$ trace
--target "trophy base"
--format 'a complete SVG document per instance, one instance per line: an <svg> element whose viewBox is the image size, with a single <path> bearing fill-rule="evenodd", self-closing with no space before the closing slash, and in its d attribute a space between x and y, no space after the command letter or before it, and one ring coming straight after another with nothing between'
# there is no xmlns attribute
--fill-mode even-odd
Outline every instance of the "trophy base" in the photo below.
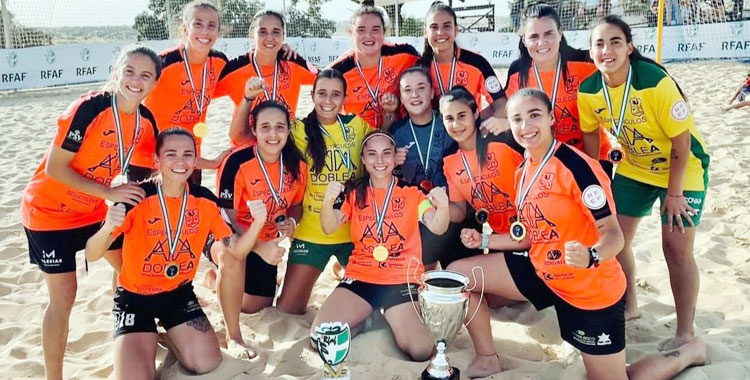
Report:
<svg viewBox="0 0 750 380"><path fill-rule="evenodd" d="M446 377L440 377L440 378L432 376L429 374L427 369L424 370L421 375L420 380L459 380L460 378L460 373L459 369L455 367L451 367L452 369L452 373L450 376Z"/></svg>

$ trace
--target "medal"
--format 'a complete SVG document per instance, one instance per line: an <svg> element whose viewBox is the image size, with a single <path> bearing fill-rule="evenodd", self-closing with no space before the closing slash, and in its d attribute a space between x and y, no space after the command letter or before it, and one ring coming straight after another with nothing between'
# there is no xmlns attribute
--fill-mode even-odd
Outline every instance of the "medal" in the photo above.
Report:
<svg viewBox="0 0 750 380"><path fill-rule="evenodd" d="M426 192L429 193L434 187L433 183L429 180L428 179L424 179L419 183L419 187Z"/></svg>
<svg viewBox="0 0 750 380"><path fill-rule="evenodd" d="M186 212L188 197L188 190L186 186L183 193L180 212L176 229L173 237L166 203L161 184L157 185L157 193L164 224L168 247L168 258L164 268L164 274L166 278L171 279L175 278L179 273L179 266L174 262L176 258L175 255L179 243Z"/></svg>
<svg viewBox="0 0 750 380"><path fill-rule="evenodd" d="M274 66L273 76L272 81L272 92L270 96L268 91L264 89L264 95L267 100L276 100L277 92L278 68L278 60L276 60ZM252 55L252 61L254 70L259 78L263 79L262 72L258 64L254 52Z"/></svg>
<svg viewBox="0 0 750 380"><path fill-rule="evenodd" d="M200 94L200 101L196 96L196 91L188 59L188 55L185 47L183 47L183 61L191 88L198 114L201 115L203 111L205 96L206 85L207 67L208 60L203 64L202 75L202 82Z"/></svg>
<svg viewBox="0 0 750 380"><path fill-rule="evenodd" d="M549 148L530 181L528 187L524 190L524 185L527 172L527 160L524 161L523 166L523 170L520 178L516 201L517 214L518 220L511 224L510 231L511 238L516 241L520 241L524 239L526 235L526 228L521 222L520 223L523 203L527 197L536 180L539 176L546 165L553 155L557 142L554 137Z"/></svg>
<svg viewBox="0 0 750 380"><path fill-rule="evenodd" d="M558 61L554 78L553 83L553 87L551 97L551 108L554 113L555 109L555 103L558 90L561 70L561 58L559 58ZM532 65L539 91L545 92L543 86L541 78L537 68L536 64Z"/></svg>
<svg viewBox="0 0 750 380"><path fill-rule="evenodd" d="M111 102L117 138L118 152L118 158L120 166L120 174L111 181L116 184L110 186L115 187L127 182L127 174L129 163L133 155L137 137L140 129L140 123L141 119L140 110L140 106L137 107L136 112L136 123L132 143L127 152L125 151L124 138L122 130L120 117L115 94L112 94L111 98Z"/></svg>
<svg viewBox="0 0 750 380"><path fill-rule="evenodd" d="M476 191L480 201L485 204L487 204L490 202L485 201L482 189L477 185L479 184L474 181L474 177L472 172L468 161L464 154L463 150L460 151L465 170L472 184L472 194ZM482 224L487 223L489 216L489 212L486 208L482 207L477 210L475 214L475 219L477 223ZM479 178L481 181L481 166L479 169Z"/></svg>
<svg viewBox="0 0 750 380"><path fill-rule="evenodd" d="M282 223L286 220L286 216L284 215L279 215L274 219L274 223L277 224Z"/></svg>
<svg viewBox="0 0 750 380"><path fill-rule="evenodd" d="M360 76L364 83L372 99L375 106L378 106L379 102L378 96L379 94L381 77L383 64L383 60L381 55L378 64L378 70L376 80L376 87L374 91L365 77L358 59L355 59L355 64Z"/></svg>
<svg viewBox="0 0 750 380"><path fill-rule="evenodd" d="M199 122L194 125L193 129L193 133L195 137L203 139L208 133L208 128L206 123L204 122Z"/></svg>
<svg viewBox="0 0 750 380"><path fill-rule="evenodd" d="M279 173L279 181L278 192L274 187L266 169L262 158L256 145L254 149L258 162L265 180L271 193L273 199L276 205L280 208L282 207L282 201L281 197L283 192L283 180L284 174L283 153L281 153L278 160L280 168Z"/></svg>
<svg viewBox="0 0 750 380"><path fill-rule="evenodd" d="M437 80L441 94L441 95L445 95L445 93L451 90L453 86L455 73L455 68L457 59L455 51L452 58L450 69L449 80L447 91L444 86L439 68L439 65L436 58L433 54L433 62Z"/></svg>
<svg viewBox="0 0 750 380"><path fill-rule="evenodd" d="M487 209L485 208L480 208L475 214L475 219L479 224L483 224L487 222L489 217L489 213Z"/></svg>
<svg viewBox="0 0 750 380"><path fill-rule="evenodd" d="M409 119L409 123L412 135L414 139L414 144L416 145L417 149L418 156L424 170L425 177L428 177L428 170L430 162L430 155L434 133L435 121L436 118L433 111L433 114L429 137L427 149L427 153L426 157L423 157L421 147L418 139L416 135L414 127L411 119ZM430 189L432 188L432 185L430 184ZM429 189L425 190L429 191Z"/></svg>
<svg viewBox="0 0 750 380"><path fill-rule="evenodd" d="M610 119L612 127L610 131L617 140L620 141L620 135L623 129L626 110L632 78L632 67L629 67L628 73L626 78L624 92L620 112L617 123L615 124L613 109L608 87L602 75L602 89L607 107L610 113ZM624 151L619 147L612 147L608 153L608 159L614 164L618 164L625 156Z"/></svg>
<svg viewBox="0 0 750 380"><path fill-rule="evenodd" d="M377 232L380 244L373 249L373 257L379 262L385 261L388 257L389 253L386 247L381 243L385 243L382 232L382 228L390 201L393 190L395 186L395 177L392 176L390 185L389 186L384 201L384 205L382 211L382 213L378 206L376 196L371 180L369 183L372 194L376 220Z"/></svg>
<svg viewBox="0 0 750 380"><path fill-rule="evenodd" d="M345 153L339 146L335 141L328 131L319 123L319 126L323 135L329 138L332 142L333 146L339 153L342 157L342 160L347 169L347 171L351 171L351 153L349 148L348 139L348 134L345 126L341 118L337 114L337 120L340 126L342 134L344 141L343 145L347 146L347 152Z"/></svg>

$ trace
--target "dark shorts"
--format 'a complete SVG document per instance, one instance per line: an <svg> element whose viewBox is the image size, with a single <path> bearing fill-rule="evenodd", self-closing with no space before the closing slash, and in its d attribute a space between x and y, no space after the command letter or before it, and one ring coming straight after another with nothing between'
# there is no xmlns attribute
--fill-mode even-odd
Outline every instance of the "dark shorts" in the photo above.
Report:
<svg viewBox="0 0 750 380"><path fill-rule="evenodd" d="M174 290L153 295L143 295L131 292L121 287L117 288L114 298L113 314L115 322L114 333L115 338L124 334L140 332L157 333L156 319L158 319L166 330L195 319L206 317L194 293L192 284L188 283Z"/></svg>
<svg viewBox="0 0 750 380"><path fill-rule="evenodd" d="M462 228L462 224L450 223L446 232L442 235L436 235L431 232L428 227L419 222L419 227L422 251L422 258L424 265L429 265L433 264L439 260L449 259L453 256L457 256L454 252L458 249L464 250L465 248L460 241L460 232ZM457 241L460 247L456 245Z"/></svg>
<svg viewBox="0 0 750 380"><path fill-rule="evenodd" d="M274 297L276 292L277 278L277 266L271 265L267 263L255 252L250 252L246 259L245 270L245 280L244 291L246 294L264 297ZM203 250L204 256L213 264L218 268L218 264L213 260L210 253L210 249L215 240L210 232L208 238Z"/></svg>
<svg viewBox="0 0 750 380"><path fill-rule="evenodd" d="M514 282L519 291L532 303L538 311L551 306L555 307L562 339L575 347L584 353L592 355L606 355L621 352L625 347L625 296L611 306L596 310L583 310L571 305L556 294L538 277L528 256L514 253L505 253L505 260Z"/></svg>
<svg viewBox="0 0 750 380"><path fill-rule="evenodd" d="M408 288L406 284L394 285L381 285L364 282L348 278L346 278L339 283L338 287L346 289L352 292L369 303L374 310L378 310L382 307L384 311L394 306L411 301L409 294L411 291L411 295L416 303L418 297L416 284L411 284Z"/></svg>
<svg viewBox="0 0 750 380"><path fill-rule="evenodd" d="M87 226L66 230L44 231L35 231L24 228L28 242L30 263L35 264L45 273L63 273L74 272L76 269L76 263L75 256L78 251L85 249L86 241L100 229L101 223L96 223Z"/></svg>
<svg viewBox="0 0 750 380"><path fill-rule="evenodd" d="M449 230L450 232L453 227L456 231L452 240L448 242L447 248L442 250L442 254L438 259L442 268L446 268L453 262L465 258L483 254L482 250L478 249L470 249L465 247L461 241L460 236L460 231L465 228L475 229L481 233L482 229L482 225L475 221L475 210L467 203L466 219L460 223L450 223ZM425 265L430 263L425 259ZM423 242L423 250L425 246Z"/></svg>
<svg viewBox="0 0 750 380"><path fill-rule="evenodd" d="M602 168L608 176L608 178L612 178L614 173L614 164L608 160L599 160L599 162Z"/></svg>

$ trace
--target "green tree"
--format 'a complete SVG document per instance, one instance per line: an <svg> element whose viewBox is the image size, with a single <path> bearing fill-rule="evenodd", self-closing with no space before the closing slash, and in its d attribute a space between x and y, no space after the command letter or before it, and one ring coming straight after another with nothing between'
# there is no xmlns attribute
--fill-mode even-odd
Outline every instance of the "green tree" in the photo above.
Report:
<svg viewBox="0 0 750 380"><path fill-rule="evenodd" d="M330 0L309 0L307 11L298 10L297 6L300 0L291 0L291 6L286 9L287 31L287 35L291 37L313 37L330 38L335 31L336 26L334 21L322 17L321 9L323 4Z"/></svg>
<svg viewBox="0 0 750 380"><path fill-rule="evenodd" d="M0 48L22 48L38 46L52 45L52 36L36 28L29 28L21 26L15 23L13 14L8 11L8 17L11 35L11 46L5 46L5 37L4 32L5 28L2 10L0 10Z"/></svg>

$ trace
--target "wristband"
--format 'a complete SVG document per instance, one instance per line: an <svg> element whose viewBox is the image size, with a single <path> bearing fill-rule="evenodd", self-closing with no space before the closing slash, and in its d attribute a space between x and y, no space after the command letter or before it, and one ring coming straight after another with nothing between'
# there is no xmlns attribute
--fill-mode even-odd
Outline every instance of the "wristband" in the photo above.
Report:
<svg viewBox="0 0 750 380"><path fill-rule="evenodd" d="M251 103L256 99L254 98L250 98L248 97L243 94L243 96L244 100L250 103Z"/></svg>
<svg viewBox="0 0 750 380"><path fill-rule="evenodd" d="M593 246L588 249L590 256L590 258L589 263L587 267L587 269L593 267L599 267L600 257L600 256L597 249Z"/></svg>
<svg viewBox="0 0 750 380"><path fill-rule="evenodd" d="M488 248L489 242L489 235L487 234L481 234L482 240L481 244L479 248L479 249L483 250Z"/></svg>
<svg viewBox="0 0 750 380"><path fill-rule="evenodd" d="M295 229L297 228L297 222L294 218L290 217L287 218L287 219L292 221L293 224Z"/></svg>

